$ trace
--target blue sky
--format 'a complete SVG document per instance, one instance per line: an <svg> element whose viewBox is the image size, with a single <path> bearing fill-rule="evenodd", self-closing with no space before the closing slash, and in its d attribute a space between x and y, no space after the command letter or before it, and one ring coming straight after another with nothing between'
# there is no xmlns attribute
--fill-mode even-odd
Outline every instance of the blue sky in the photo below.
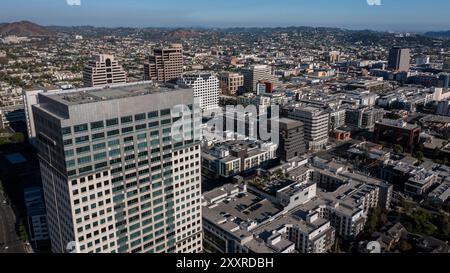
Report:
<svg viewBox="0 0 450 273"><path fill-rule="evenodd" d="M218 27L251 26L320 26L342 27L353 29L366 29L404 31L450 30L450 0L381 0L382 6L369 6L366 0L81 0L81 6L69 6L65 0L0 0L0 22L10 22L22 20L28 20L45 25L87 25L116 27L121 26L156 27Z"/></svg>

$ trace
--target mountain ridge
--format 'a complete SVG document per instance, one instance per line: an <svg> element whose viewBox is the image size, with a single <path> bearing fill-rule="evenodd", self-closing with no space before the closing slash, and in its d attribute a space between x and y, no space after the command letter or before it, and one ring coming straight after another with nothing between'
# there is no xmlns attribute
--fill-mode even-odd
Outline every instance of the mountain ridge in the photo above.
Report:
<svg viewBox="0 0 450 273"><path fill-rule="evenodd" d="M54 36L55 34L54 32L40 25L33 23L29 21L19 21L21 22L5 23L0 23L0 35L5 36L15 35L16 36L33 37L37 37Z"/></svg>

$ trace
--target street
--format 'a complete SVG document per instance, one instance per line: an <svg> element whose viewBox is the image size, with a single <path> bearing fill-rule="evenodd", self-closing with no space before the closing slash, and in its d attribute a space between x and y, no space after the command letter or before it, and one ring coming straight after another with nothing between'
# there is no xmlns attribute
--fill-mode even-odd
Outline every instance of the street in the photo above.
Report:
<svg viewBox="0 0 450 273"><path fill-rule="evenodd" d="M15 216L12 209L9 204L3 204L6 200L2 193L0 193L0 253L27 253L24 247L23 241L19 239L15 231Z"/></svg>

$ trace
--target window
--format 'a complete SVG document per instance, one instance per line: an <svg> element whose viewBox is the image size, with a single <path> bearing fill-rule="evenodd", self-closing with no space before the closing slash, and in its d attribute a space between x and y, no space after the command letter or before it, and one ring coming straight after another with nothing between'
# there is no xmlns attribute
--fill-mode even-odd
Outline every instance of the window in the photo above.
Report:
<svg viewBox="0 0 450 273"><path fill-rule="evenodd" d="M153 122L149 123L149 128L154 128L159 126L159 121L155 121L157 122Z"/></svg>
<svg viewBox="0 0 450 273"><path fill-rule="evenodd" d="M103 153L95 154L94 156L94 160L96 161L106 158L107 155L106 152L101 152Z"/></svg>
<svg viewBox="0 0 450 273"><path fill-rule="evenodd" d="M157 145L161 144L160 143L159 139L155 139L157 140L152 140L151 143L152 146Z"/></svg>
<svg viewBox="0 0 450 273"><path fill-rule="evenodd" d="M78 154L90 152L90 146L83 146L85 147L80 147L76 149L77 153Z"/></svg>
<svg viewBox="0 0 450 273"><path fill-rule="evenodd" d="M148 127L147 126L146 124L142 124L140 125L136 125L135 127L136 131L143 130L144 130Z"/></svg>
<svg viewBox="0 0 450 273"><path fill-rule="evenodd" d="M82 157L78 159L78 164L86 164L91 162L91 156L85 156L87 157Z"/></svg>
<svg viewBox="0 0 450 273"><path fill-rule="evenodd" d="M120 131L118 130L114 130L110 131L107 133L108 137L115 136L115 135L119 135L120 133Z"/></svg>
<svg viewBox="0 0 450 273"><path fill-rule="evenodd" d="M88 167L81 168L79 169L80 173L84 173L92 171L92 166L86 166Z"/></svg>
<svg viewBox="0 0 450 273"><path fill-rule="evenodd" d="M108 142L108 145L111 146L115 146L120 144L120 142L117 138L116 140L112 140Z"/></svg>
<svg viewBox="0 0 450 273"><path fill-rule="evenodd" d="M70 160L66 162L66 167L69 168L73 167L75 165L75 161L74 160Z"/></svg>
<svg viewBox="0 0 450 273"><path fill-rule="evenodd" d="M161 116L165 116L170 115L171 112L170 109L165 109L160 111Z"/></svg>
<svg viewBox="0 0 450 273"><path fill-rule="evenodd" d="M141 143L138 144L138 149L143 149L147 147L147 143L145 142Z"/></svg>
<svg viewBox="0 0 450 273"><path fill-rule="evenodd" d="M146 114L145 113L141 114L135 115L135 121L138 121L146 119Z"/></svg>
<svg viewBox="0 0 450 273"><path fill-rule="evenodd" d="M67 128L62 128L62 135L67 135L71 134L71 128L69 127L65 127Z"/></svg>
<svg viewBox="0 0 450 273"><path fill-rule="evenodd" d="M112 150L109 152L109 156L112 157L120 155L120 149L114 149L116 150Z"/></svg>
<svg viewBox="0 0 450 273"><path fill-rule="evenodd" d="M95 130L104 128L104 122L102 121L97 121L99 122L95 122L91 123L91 130Z"/></svg>
<svg viewBox="0 0 450 273"><path fill-rule="evenodd" d="M76 134L77 133L84 132L88 130L88 125L86 124L80 124L82 125L78 125L74 126L74 130Z"/></svg>
<svg viewBox="0 0 450 273"><path fill-rule="evenodd" d="M69 146L73 144L73 143L72 139L67 139L69 140L64 140L63 144L65 145L63 146Z"/></svg>
<svg viewBox="0 0 450 273"><path fill-rule="evenodd" d="M121 119L121 123L124 124L133 122L133 118L132 116L128 116L126 117L122 117Z"/></svg>
<svg viewBox="0 0 450 273"><path fill-rule="evenodd" d="M166 125L171 123L172 122L171 119L165 119L167 120L162 120L161 123L161 125Z"/></svg>
<svg viewBox="0 0 450 273"><path fill-rule="evenodd" d="M149 120L150 119L158 117L159 115L158 111L153 111L155 112L149 112L148 115Z"/></svg>
<svg viewBox="0 0 450 273"><path fill-rule="evenodd" d="M118 125L119 122L117 118L115 119L111 119L106 121L106 125L109 127Z"/></svg>
<svg viewBox="0 0 450 273"><path fill-rule="evenodd" d="M122 132L123 134L127 133L132 132L134 131L134 127L125 127L127 128L122 128Z"/></svg>
<svg viewBox="0 0 450 273"><path fill-rule="evenodd" d="M102 139L106 136L105 135L102 131L102 133L93 134L92 136L92 140L95 140Z"/></svg>
<svg viewBox="0 0 450 273"><path fill-rule="evenodd" d="M87 142L89 141L89 136L85 136L81 137L77 137L75 140L75 141L77 144Z"/></svg>
<svg viewBox="0 0 450 273"><path fill-rule="evenodd" d="M104 143L97 143L99 144L94 144L93 146L93 150L96 151L101 150L106 148L106 144Z"/></svg>

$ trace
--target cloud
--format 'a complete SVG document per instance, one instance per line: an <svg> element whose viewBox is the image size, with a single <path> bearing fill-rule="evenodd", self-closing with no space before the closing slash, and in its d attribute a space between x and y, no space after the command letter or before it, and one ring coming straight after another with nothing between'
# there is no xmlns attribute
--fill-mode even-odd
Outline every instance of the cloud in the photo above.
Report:
<svg viewBox="0 0 450 273"><path fill-rule="evenodd" d="M366 0L368 5L371 6L380 6L381 4L381 0Z"/></svg>
<svg viewBox="0 0 450 273"><path fill-rule="evenodd" d="M81 0L66 0L67 5L72 6L81 6Z"/></svg>

